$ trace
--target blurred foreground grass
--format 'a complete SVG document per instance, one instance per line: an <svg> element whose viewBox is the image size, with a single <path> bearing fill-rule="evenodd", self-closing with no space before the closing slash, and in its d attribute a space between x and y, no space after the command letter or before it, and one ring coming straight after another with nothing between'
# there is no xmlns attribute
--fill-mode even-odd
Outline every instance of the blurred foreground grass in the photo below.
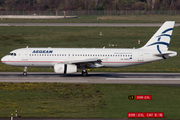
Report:
<svg viewBox="0 0 180 120"><path fill-rule="evenodd" d="M16 109L18 112L18 117L50 117L73 118L123 118L123 119L127 118L127 112L164 112L164 117L167 119L176 119L180 118L179 110L180 106L180 97L179 93L180 91L180 87L176 86L150 85L138 85L98 84L73 84L51 83L0 83L0 117L10 117L10 114L15 113ZM152 100L128 100L127 97L129 95L152 95Z"/></svg>

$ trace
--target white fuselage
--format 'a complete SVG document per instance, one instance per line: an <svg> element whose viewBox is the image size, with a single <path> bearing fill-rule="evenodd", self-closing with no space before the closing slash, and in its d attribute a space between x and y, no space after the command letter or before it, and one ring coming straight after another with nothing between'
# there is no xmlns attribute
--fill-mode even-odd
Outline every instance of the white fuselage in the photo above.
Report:
<svg viewBox="0 0 180 120"><path fill-rule="evenodd" d="M135 49L115 49L101 48L97 49L93 48L20 48L22 49L17 49L12 51L11 53L15 53L17 55L7 55L1 59L2 62L6 64L14 66L31 67L52 67L56 64L60 63L64 63L72 61L85 60L97 58L102 60L101 65L102 66L98 66L91 65L89 62L87 66L90 68L101 67L124 67L142 64L145 63L160 60L164 58L155 56L155 54L158 54L158 51Z"/></svg>

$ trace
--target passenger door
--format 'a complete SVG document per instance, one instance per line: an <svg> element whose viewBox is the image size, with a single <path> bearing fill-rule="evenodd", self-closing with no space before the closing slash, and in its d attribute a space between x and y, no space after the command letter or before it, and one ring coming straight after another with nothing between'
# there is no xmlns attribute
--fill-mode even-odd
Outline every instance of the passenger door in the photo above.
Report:
<svg viewBox="0 0 180 120"><path fill-rule="evenodd" d="M138 61L144 61L143 56L143 51L139 51L138 54Z"/></svg>

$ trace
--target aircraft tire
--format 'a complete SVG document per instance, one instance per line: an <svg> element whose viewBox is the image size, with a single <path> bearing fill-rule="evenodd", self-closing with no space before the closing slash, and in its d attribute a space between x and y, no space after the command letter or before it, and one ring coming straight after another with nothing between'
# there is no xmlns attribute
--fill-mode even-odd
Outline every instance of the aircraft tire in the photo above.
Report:
<svg viewBox="0 0 180 120"><path fill-rule="evenodd" d="M23 75L26 76L27 76L27 72L23 72Z"/></svg>
<svg viewBox="0 0 180 120"><path fill-rule="evenodd" d="M88 72L86 71L82 71L82 75L84 76L88 76Z"/></svg>

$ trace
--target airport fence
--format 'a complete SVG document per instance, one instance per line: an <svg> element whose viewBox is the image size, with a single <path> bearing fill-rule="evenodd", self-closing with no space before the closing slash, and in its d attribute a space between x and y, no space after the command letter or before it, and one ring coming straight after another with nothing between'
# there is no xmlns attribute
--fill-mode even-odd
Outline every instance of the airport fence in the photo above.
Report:
<svg viewBox="0 0 180 120"><path fill-rule="evenodd" d="M162 11L158 10L160 11L144 10L127 10L113 11L109 11L103 10L105 11L0 11L0 15L47 15L52 16L50 15L55 16L53 15L58 16L63 16L65 14L66 16L71 15L77 15L81 16L92 15L180 15L180 10L174 10Z"/></svg>

